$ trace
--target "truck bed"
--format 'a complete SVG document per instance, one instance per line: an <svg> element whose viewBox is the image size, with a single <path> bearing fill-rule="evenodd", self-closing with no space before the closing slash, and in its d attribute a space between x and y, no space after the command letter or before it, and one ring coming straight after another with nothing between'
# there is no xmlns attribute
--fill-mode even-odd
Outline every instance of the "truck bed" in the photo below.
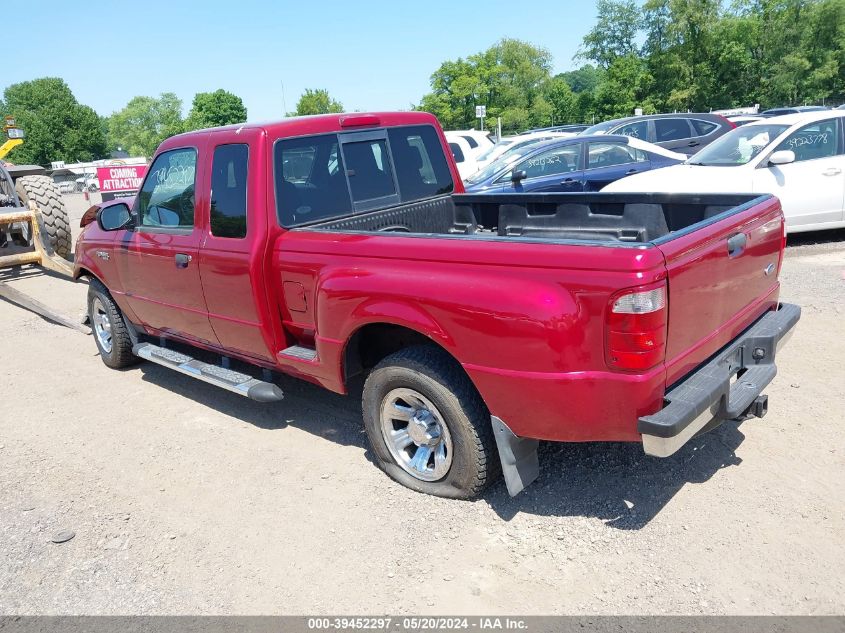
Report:
<svg viewBox="0 0 845 633"><path fill-rule="evenodd" d="M659 243L729 211L738 212L763 198L750 194L721 195L665 194L584 194L553 193L549 194L461 194L445 196L314 224L302 229L348 232L386 232L466 237L480 239L514 238L535 241L587 241L616 246L630 244Z"/></svg>

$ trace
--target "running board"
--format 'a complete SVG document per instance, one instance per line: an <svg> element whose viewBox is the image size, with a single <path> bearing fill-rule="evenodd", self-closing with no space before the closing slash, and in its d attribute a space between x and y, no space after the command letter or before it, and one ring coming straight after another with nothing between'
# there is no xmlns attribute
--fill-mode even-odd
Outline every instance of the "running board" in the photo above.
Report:
<svg viewBox="0 0 845 633"><path fill-rule="evenodd" d="M316 349L299 346L292 346L281 351L278 355L281 358L285 358L305 362L314 362L317 358L317 353Z"/></svg>
<svg viewBox="0 0 845 633"><path fill-rule="evenodd" d="M148 343L139 343L133 346L133 352L136 356L169 368L181 373L246 397L259 402L275 402L283 399L283 392L278 386L272 383L259 380L249 375L200 361L184 354Z"/></svg>

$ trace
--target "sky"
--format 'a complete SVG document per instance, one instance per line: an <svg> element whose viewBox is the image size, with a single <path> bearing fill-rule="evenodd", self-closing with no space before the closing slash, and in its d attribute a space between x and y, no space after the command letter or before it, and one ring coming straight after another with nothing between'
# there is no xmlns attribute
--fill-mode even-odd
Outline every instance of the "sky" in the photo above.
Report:
<svg viewBox="0 0 845 633"><path fill-rule="evenodd" d="M324 88L349 111L407 109L429 91L429 77L443 61L478 53L504 37L520 39L547 48L554 57L554 72L564 72L580 65L572 60L583 37L595 22L595 0L558 2L526 2L490 0L483 2L429 0L406 2L317 0L309 2L241 0L141 0L137 2L35 0L29 4L18 4L12 21L21 41L5 48L0 73L0 90L16 82L47 76L59 76L67 82L79 102L90 106L103 116L120 109L134 96L172 92L181 98L186 113L195 93L225 89L243 98L250 121L273 120L292 110L305 88Z"/></svg>

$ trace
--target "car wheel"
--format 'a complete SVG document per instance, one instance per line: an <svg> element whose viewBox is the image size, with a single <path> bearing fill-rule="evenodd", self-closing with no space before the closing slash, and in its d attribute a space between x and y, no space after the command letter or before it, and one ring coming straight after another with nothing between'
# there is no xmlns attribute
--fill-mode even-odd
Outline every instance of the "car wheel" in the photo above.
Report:
<svg viewBox="0 0 845 633"><path fill-rule="evenodd" d="M447 498L473 498L497 479L500 469L489 413L476 390L458 363L439 348L431 346L417 346L404 349L385 358L370 373L365 383L363 395L363 411L366 430L379 466L394 480L416 491Z"/></svg>
<svg viewBox="0 0 845 633"><path fill-rule="evenodd" d="M105 286L99 280L93 279L89 283L88 298L88 313L96 345L103 361L107 366L117 369L126 367L141 361L132 352L132 342L127 325L120 310L113 300Z"/></svg>

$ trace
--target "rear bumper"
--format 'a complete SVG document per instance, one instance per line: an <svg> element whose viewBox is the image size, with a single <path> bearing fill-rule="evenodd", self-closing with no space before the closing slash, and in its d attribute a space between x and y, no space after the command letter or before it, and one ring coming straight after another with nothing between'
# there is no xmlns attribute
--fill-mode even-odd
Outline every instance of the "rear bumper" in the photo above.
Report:
<svg viewBox="0 0 845 633"><path fill-rule="evenodd" d="M777 352L790 337L801 314L800 306L782 303L778 310L768 312L730 343L714 357L674 386L665 396L666 405L659 412L639 418L638 427L646 454L664 458L673 454L697 433L712 422L739 418L749 413L762 390L771 382L777 371L775 363ZM732 383L732 378L739 374L737 380Z"/></svg>

